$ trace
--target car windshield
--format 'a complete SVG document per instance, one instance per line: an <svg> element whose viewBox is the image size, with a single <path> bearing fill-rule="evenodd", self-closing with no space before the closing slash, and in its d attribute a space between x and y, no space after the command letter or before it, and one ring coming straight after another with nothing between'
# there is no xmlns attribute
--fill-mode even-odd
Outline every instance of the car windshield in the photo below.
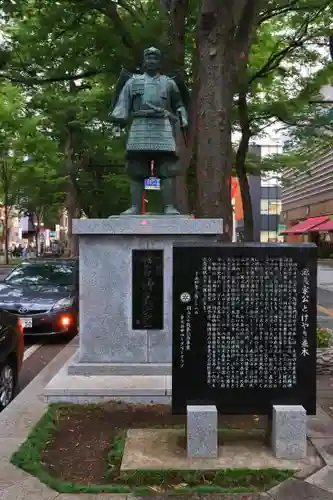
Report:
<svg viewBox="0 0 333 500"><path fill-rule="evenodd" d="M71 263L53 263L26 263L19 266L10 273L4 282L11 284L51 285L66 286L73 285L74 277L74 265Z"/></svg>

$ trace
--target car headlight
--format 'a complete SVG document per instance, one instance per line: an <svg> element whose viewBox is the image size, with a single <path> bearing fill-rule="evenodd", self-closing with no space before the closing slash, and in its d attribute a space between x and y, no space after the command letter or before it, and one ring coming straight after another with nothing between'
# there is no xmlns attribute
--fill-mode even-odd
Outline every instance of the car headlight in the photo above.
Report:
<svg viewBox="0 0 333 500"><path fill-rule="evenodd" d="M51 310L59 310L66 309L72 306L73 304L73 298L71 297L67 297L69 298L64 298L55 303Z"/></svg>

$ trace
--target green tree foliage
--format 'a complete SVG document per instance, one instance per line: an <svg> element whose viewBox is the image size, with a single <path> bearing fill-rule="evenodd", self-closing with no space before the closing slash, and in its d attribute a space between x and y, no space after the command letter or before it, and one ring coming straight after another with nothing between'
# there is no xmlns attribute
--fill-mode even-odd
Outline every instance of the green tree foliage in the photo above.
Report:
<svg viewBox="0 0 333 500"><path fill-rule="evenodd" d="M59 152L62 156L64 168L59 174L68 176L67 196L66 203L70 218L83 212L90 217L103 217L121 212L129 204L129 189L125 172L124 149L124 138L115 138L109 119L113 87L118 77L122 65L133 71L140 67L143 49L159 40L159 46L168 43L160 36L161 21L156 9L157 2L147 2L143 5L130 7L128 2L124 3L124 8L116 8L114 2L68 1L55 2L48 0L38 8L34 2L16 2L14 7L10 1L5 7L10 20L7 31L11 41L11 62L3 70L3 74L15 82L19 82L26 88L30 98L29 107L31 113L42 116L46 129L58 145Z"/></svg>
<svg viewBox="0 0 333 500"><path fill-rule="evenodd" d="M192 91L190 147L181 152L186 164L192 164L189 175L192 196L198 177L200 188L196 197L200 216L225 216L230 233L230 204L228 197L233 163L240 178L247 225L251 240L251 206L246 175L249 169L266 168L266 164L259 165L247 154L250 139L264 133L273 122L285 123L296 137L306 130L314 130L318 123L318 106L309 104L309 99L329 77L331 68L324 69L324 55L318 54L317 47L325 41L332 16L332 2L328 0L269 0L262 2L235 0L229 2L213 1L183 0L114 1L110 0L66 0L37 2L33 0L2 0L2 6L6 22L3 28L5 40L0 55L0 75L18 85L26 100L26 114L41 123L42 137L52 142L55 158L52 169L47 170L51 180L54 173L62 180L57 201L66 190L66 205L73 217L82 212L91 217L103 217L118 213L126 208L129 198L128 185L124 170L124 144L126 136L115 138L109 118L113 88L122 65L133 71L140 67L143 49L149 45L157 45L166 54L165 70L176 69L188 74L187 79ZM311 77L300 75L300 68L305 65L319 65L320 71ZM231 149L231 130L240 132L242 138L235 156ZM41 162L35 161L35 168L39 171ZM215 105L218 94L220 105Z"/></svg>
<svg viewBox="0 0 333 500"><path fill-rule="evenodd" d="M0 183L5 211L5 239L6 257L8 261L8 229L9 207L14 206L19 209L27 210L41 217L52 204L53 209L59 208L63 202L63 183L58 173L58 155L55 143L42 128L40 117L29 113L27 109L26 96L15 86L10 84L0 87ZM33 163L26 160L33 157Z"/></svg>
<svg viewBox="0 0 333 500"><path fill-rule="evenodd" d="M281 129L288 129L288 134L294 134L293 127L304 134L311 115L315 122L318 118L318 110L310 102L321 86L329 81L332 76L332 66L328 64L328 29L333 12L333 4L325 0L320 1L305 0L298 2L285 2L285 6L280 5L280 9L274 9L260 16L259 25L250 51L240 68L235 106L235 129L239 131L241 136L235 160L237 174L240 181L244 209L245 225L245 239L249 240L253 239L253 222L251 202L247 178L248 168L248 150L251 139L264 135L271 125L278 124ZM275 163L257 162L258 173L269 165L274 168Z"/></svg>

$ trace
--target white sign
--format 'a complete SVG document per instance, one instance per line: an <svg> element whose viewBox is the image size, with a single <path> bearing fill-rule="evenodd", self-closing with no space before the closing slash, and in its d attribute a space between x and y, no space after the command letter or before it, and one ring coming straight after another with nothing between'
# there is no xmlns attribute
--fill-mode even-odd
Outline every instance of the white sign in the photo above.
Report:
<svg viewBox="0 0 333 500"><path fill-rule="evenodd" d="M155 177L151 177L146 179L145 180L145 185L144 183L145 189L146 190L160 190L160 179Z"/></svg>

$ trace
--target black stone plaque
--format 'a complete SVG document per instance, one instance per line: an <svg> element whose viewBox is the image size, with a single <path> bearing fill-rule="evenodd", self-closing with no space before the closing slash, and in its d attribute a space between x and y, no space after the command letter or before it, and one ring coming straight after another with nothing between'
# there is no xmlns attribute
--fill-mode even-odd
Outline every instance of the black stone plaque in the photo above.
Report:
<svg viewBox="0 0 333 500"><path fill-rule="evenodd" d="M132 328L135 330L160 329L164 329L164 299L163 292L164 288L163 283L163 250L132 250Z"/></svg>
<svg viewBox="0 0 333 500"><path fill-rule="evenodd" d="M310 244L279 244L247 244L175 245L173 252L173 356L172 379L172 407L174 413L185 413L187 404L215 404L221 414L270 414L274 404L292 404L303 405L309 415L316 413L316 332L317 246Z"/></svg>

